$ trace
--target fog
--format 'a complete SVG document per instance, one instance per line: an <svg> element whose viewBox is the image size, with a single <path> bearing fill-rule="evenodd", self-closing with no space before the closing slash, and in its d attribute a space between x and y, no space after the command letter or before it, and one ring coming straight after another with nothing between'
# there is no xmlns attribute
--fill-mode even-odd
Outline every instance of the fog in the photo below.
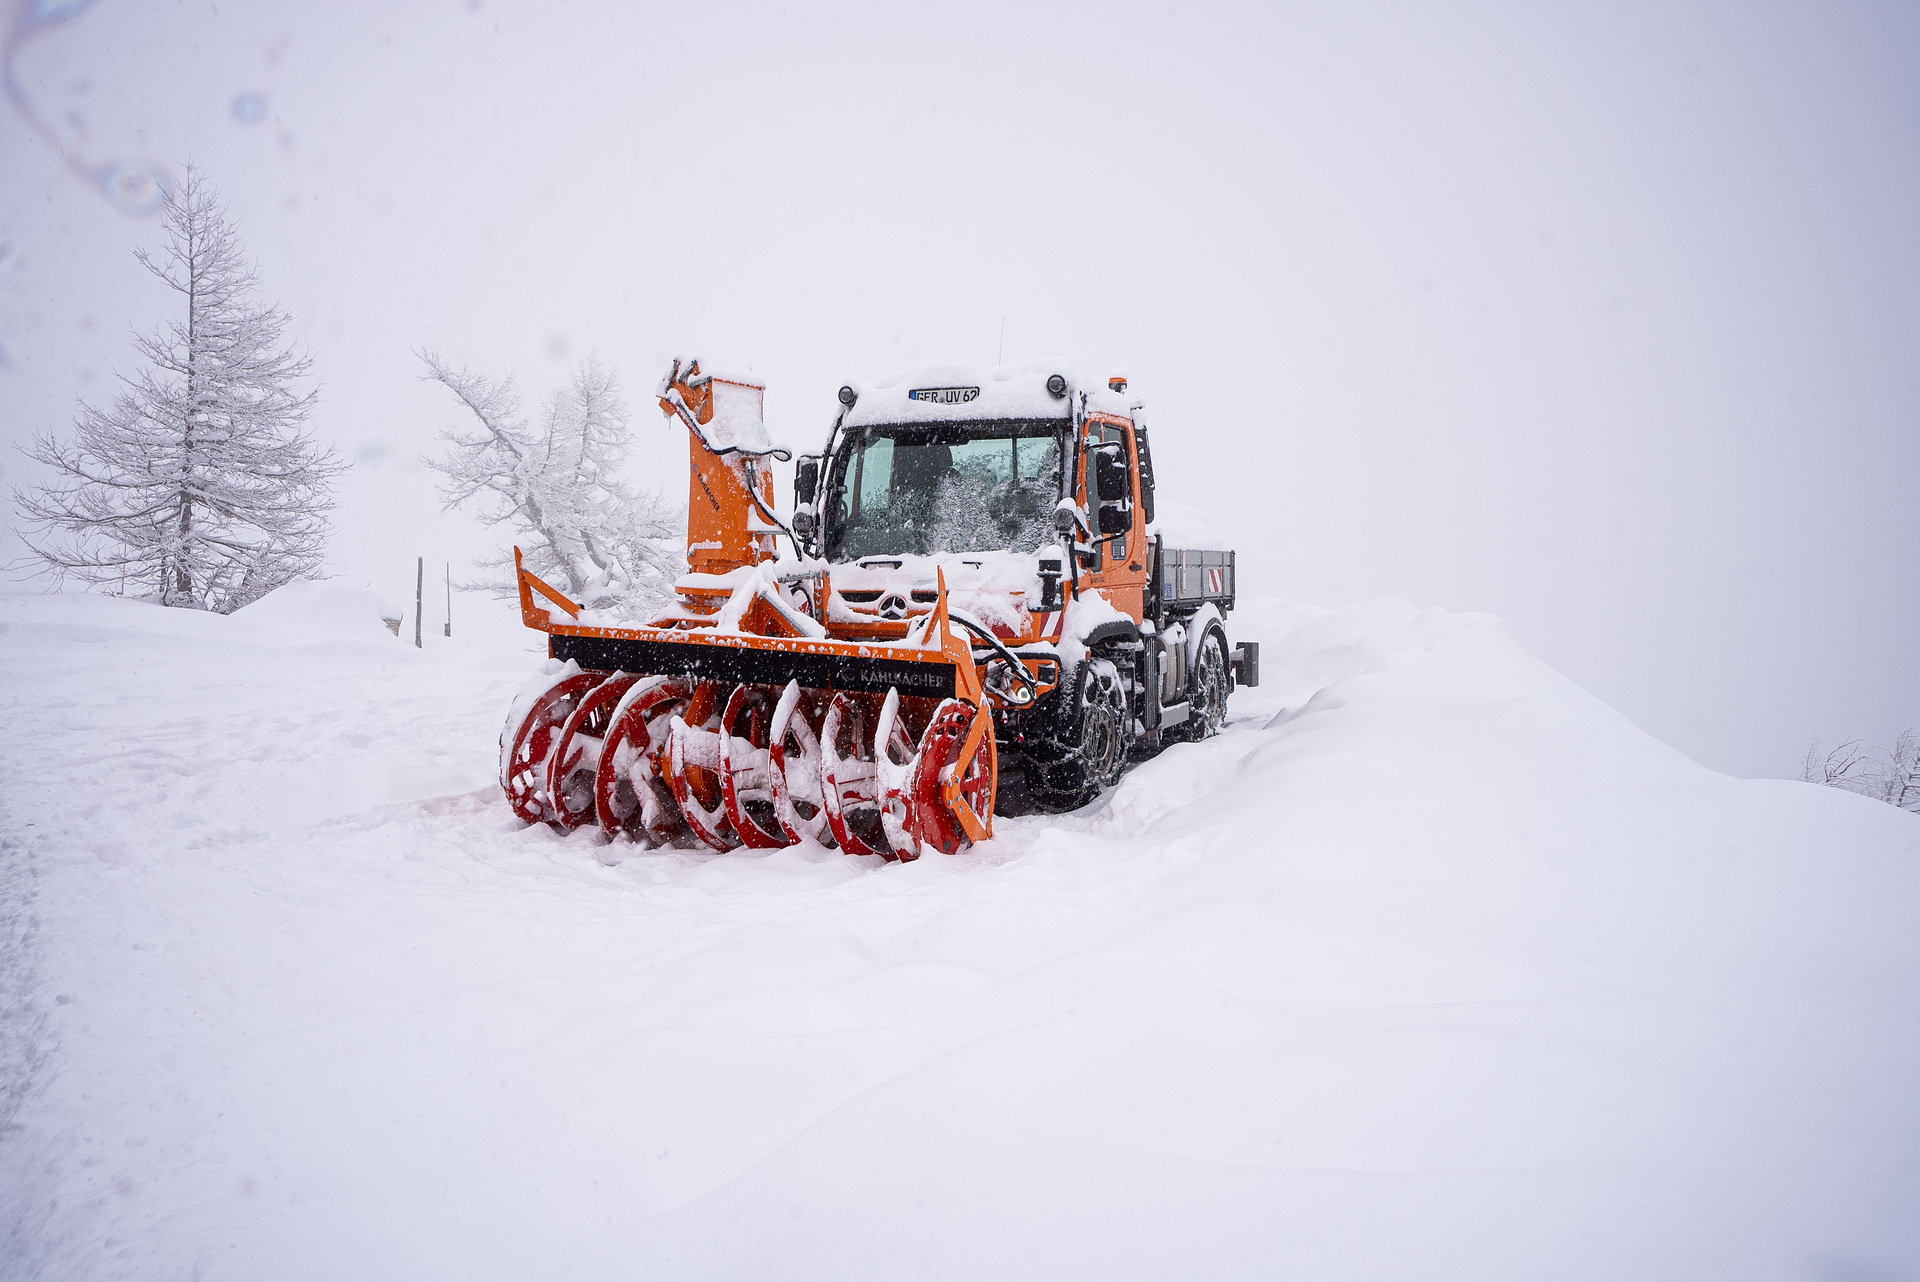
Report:
<svg viewBox="0 0 1920 1282"><path fill-rule="evenodd" d="M1656 735L1712 767L1742 775L1793 774L1811 737L1889 739L1920 712L1920 11L1843 5L1539 6L976 6L938 11L816 6L74 4L42 0L12 16L0 126L0 481L31 485L37 469L12 447L71 422L76 398L105 399L167 299L131 256L160 237L137 176L205 167L323 382L315 429L357 463L341 486L332 572L410 596L415 556L461 568L492 536L439 508L420 456L457 406L419 378L422 345L520 381L532 401L592 351L624 373L643 467L674 491L684 484L684 442L646 395L671 355L686 351L762 374L775 438L815 449L832 418L835 388L922 359L1068 358L1126 372L1147 401L1162 496L1204 510L1239 549L1243 591L1340 606L1383 596L1504 616L1521 642Z"/></svg>

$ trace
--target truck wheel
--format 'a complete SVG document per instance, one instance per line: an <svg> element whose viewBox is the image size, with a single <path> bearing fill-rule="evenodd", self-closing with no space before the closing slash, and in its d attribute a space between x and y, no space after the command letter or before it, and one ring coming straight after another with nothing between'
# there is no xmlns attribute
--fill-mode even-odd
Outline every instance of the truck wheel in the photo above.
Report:
<svg viewBox="0 0 1920 1282"><path fill-rule="evenodd" d="M1129 745L1126 694L1113 661L1089 656L1081 665L1071 691L1059 690L1061 723L1045 740L1030 744L1024 758L1024 798L1013 802L1019 809L1058 813L1083 806L1116 781L1126 762Z"/></svg>
<svg viewBox="0 0 1920 1282"><path fill-rule="evenodd" d="M1125 765L1129 746L1127 701L1117 668L1110 660L1089 658L1082 666L1079 688L1080 721L1077 752L1084 772L1084 796L1089 800L1101 789L1116 783Z"/></svg>
<svg viewBox="0 0 1920 1282"><path fill-rule="evenodd" d="M1180 728L1182 738L1195 741L1215 735L1224 727L1230 680L1224 645L1218 631L1208 631L1203 638L1195 662L1188 720Z"/></svg>

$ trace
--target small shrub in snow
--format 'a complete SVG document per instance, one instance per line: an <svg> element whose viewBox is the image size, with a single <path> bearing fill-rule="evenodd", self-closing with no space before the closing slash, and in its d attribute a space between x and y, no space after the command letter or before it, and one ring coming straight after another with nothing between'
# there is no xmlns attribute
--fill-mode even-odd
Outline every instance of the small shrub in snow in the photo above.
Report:
<svg viewBox="0 0 1920 1282"><path fill-rule="evenodd" d="M1911 728L1900 735L1891 748L1862 749L1858 740L1849 741L1822 755L1817 739L1810 747L1803 766L1803 780L1837 787L1886 802L1904 810L1920 813L1920 739Z"/></svg>
<svg viewBox="0 0 1920 1282"><path fill-rule="evenodd" d="M310 360L281 345L286 313L249 301L259 277L242 253L233 222L199 171L190 165L178 187L166 193L163 220L169 241L159 254L136 250L137 261L178 295L179 313L155 333L136 336L135 347L146 364L108 408L83 404L70 439L41 436L25 452L57 474L50 484L13 493L28 526L22 535L39 566L54 575L180 606L228 613L319 569L328 532L332 482L343 467L333 452L314 443L303 430L317 393L303 386Z"/></svg>
<svg viewBox="0 0 1920 1282"><path fill-rule="evenodd" d="M636 489L620 476L629 442L629 420L615 373L590 358L580 362L566 387L545 400L536 425L524 418L512 376L498 380L450 365L434 351L422 351L428 378L449 389L470 412L475 426L444 430L447 453L424 461L442 476L441 496L448 510L471 504L483 523L510 526L530 570L591 608L633 617L650 613L669 596L671 581L681 572L681 513L657 495ZM473 585L510 597L517 593L509 550L475 562L487 575Z"/></svg>

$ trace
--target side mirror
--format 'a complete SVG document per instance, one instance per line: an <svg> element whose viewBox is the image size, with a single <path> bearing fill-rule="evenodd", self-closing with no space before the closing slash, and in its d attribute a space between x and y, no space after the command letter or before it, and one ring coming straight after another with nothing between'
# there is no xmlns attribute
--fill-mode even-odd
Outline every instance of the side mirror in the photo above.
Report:
<svg viewBox="0 0 1920 1282"><path fill-rule="evenodd" d="M1132 526L1132 512L1130 504L1113 503L1102 505L1099 512L1099 531L1102 536L1128 533Z"/></svg>
<svg viewBox="0 0 1920 1282"><path fill-rule="evenodd" d="M795 481L795 507L808 505L814 501L819 480L819 460L815 457L803 456L797 463Z"/></svg>
<svg viewBox="0 0 1920 1282"><path fill-rule="evenodd" d="M1064 608L1064 598L1062 593L1063 559L1059 557L1045 557L1038 560L1037 576L1040 592L1039 601L1029 606L1030 611L1038 613L1054 612Z"/></svg>

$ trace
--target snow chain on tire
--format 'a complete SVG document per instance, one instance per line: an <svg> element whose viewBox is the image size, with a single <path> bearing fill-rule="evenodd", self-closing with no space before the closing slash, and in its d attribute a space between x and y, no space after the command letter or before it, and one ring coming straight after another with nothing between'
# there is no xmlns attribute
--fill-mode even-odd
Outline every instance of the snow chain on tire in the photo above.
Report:
<svg viewBox="0 0 1920 1282"><path fill-rule="evenodd" d="M1203 637L1195 660L1189 719L1180 729L1185 732L1182 737L1195 741L1216 735L1224 726L1227 698L1230 691L1230 679L1223 642L1218 631L1209 630Z"/></svg>

